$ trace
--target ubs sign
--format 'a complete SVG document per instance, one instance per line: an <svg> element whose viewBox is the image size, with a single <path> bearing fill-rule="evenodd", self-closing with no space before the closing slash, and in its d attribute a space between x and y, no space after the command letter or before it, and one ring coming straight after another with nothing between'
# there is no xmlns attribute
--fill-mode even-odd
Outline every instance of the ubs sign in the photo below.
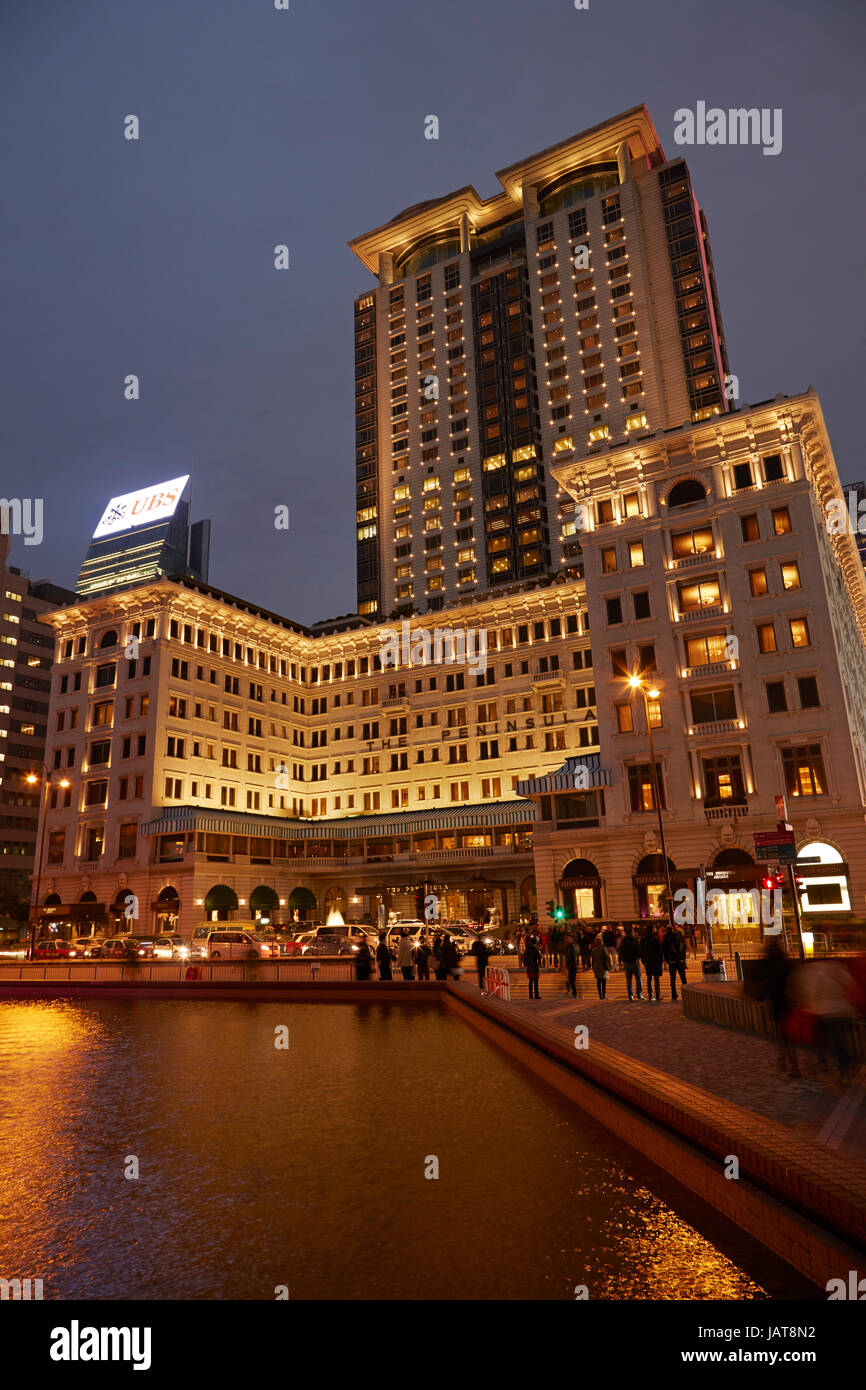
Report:
<svg viewBox="0 0 866 1390"><path fill-rule="evenodd" d="M185 476L113 498L109 502L93 535L94 540L110 534L126 531L142 525L165 520L173 515L190 475Z"/></svg>

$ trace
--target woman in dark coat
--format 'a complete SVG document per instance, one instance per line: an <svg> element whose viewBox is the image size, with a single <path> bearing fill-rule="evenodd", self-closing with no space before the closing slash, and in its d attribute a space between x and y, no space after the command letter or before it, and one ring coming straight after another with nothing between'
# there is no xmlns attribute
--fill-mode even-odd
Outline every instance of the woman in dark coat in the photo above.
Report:
<svg viewBox="0 0 866 1390"><path fill-rule="evenodd" d="M647 925L644 930L639 949L640 958L644 966L647 981L648 1001L653 1003L653 986L655 986L655 1002L660 1002L660 986L664 960L661 942L653 925Z"/></svg>
<svg viewBox="0 0 866 1390"><path fill-rule="evenodd" d="M440 968L437 972L437 979L447 979L458 966L460 957L456 945L450 936L446 933L443 940L440 961Z"/></svg>
<svg viewBox="0 0 866 1390"><path fill-rule="evenodd" d="M364 939L359 946L356 955L356 979L360 981L369 981L371 977L372 965L372 954L368 942Z"/></svg>
<svg viewBox="0 0 866 1390"><path fill-rule="evenodd" d="M380 980L393 980L391 967L392 959L385 932L381 932L376 952L376 956L379 972L379 976Z"/></svg>
<svg viewBox="0 0 866 1390"><path fill-rule="evenodd" d="M612 960L609 948L604 943L602 934L597 934L591 953L591 964L596 980L598 994L600 999L605 999L607 979L612 969Z"/></svg>

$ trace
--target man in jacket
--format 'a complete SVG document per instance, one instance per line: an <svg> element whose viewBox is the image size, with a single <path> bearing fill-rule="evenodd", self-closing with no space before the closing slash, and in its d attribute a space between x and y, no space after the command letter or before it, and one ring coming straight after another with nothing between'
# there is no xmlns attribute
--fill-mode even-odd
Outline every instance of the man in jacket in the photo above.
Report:
<svg viewBox="0 0 866 1390"><path fill-rule="evenodd" d="M392 958L385 931L380 932L379 941L376 952L376 958L379 971L379 979L391 981L393 977L391 968Z"/></svg>
<svg viewBox="0 0 866 1390"><path fill-rule="evenodd" d="M660 983L664 960L661 943L653 925L648 924L645 928L639 946L639 954L645 970L647 981L648 1002L653 1002L653 984L655 987L655 1002L660 1002Z"/></svg>
<svg viewBox="0 0 866 1390"><path fill-rule="evenodd" d="M686 945L685 940L678 928L669 923L665 932L662 943L662 950L664 959L668 966L670 979L672 1000L678 1001L677 986L677 975L685 985Z"/></svg>
<svg viewBox="0 0 866 1390"><path fill-rule="evenodd" d="M635 935L633 927L629 925L622 939L619 949L619 959L624 969L629 1001L633 1002L636 994L637 1000L643 1000L640 964L639 941Z"/></svg>
<svg viewBox="0 0 866 1390"><path fill-rule="evenodd" d="M447 979L459 966L459 953L455 943L448 933L445 933L442 944L440 963L440 968L437 972L437 979Z"/></svg>
<svg viewBox="0 0 866 1390"><path fill-rule="evenodd" d="M478 938L472 943L471 952L475 957L479 988L484 992L485 982L485 973L489 957L489 951L483 939Z"/></svg>
<svg viewBox="0 0 866 1390"><path fill-rule="evenodd" d="M524 959L529 988L529 998L540 999L538 986L539 974L542 959L540 947L534 935L527 939L524 954Z"/></svg>
<svg viewBox="0 0 866 1390"><path fill-rule="evenodd" d="M413 979L415 974L414 963L415 948L407 929L403 927L397 950L397 964L405 981Z"/></svg>
<svg viewBox="0 0 866 1390"><path fill-rule="evenodd" d="M578 953L573 936L569 933L566 937L565 959L566 973L566 990L575 998L577 997L576 978L579 960Z"/></svg>

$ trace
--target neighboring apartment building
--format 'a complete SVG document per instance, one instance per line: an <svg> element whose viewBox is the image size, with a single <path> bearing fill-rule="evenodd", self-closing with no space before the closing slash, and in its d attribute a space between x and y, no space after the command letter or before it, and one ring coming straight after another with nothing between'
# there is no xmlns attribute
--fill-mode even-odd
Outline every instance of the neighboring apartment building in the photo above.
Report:
<svg viewBox="0 0 866 1390"><path fill-rule="evenodd" d="M31 891L30 879L34 864L50 692L54 637L52 629L39 621L44 613L75 597L72 593L45 582L34 584L18 569L7 564L12 538L0 531L0 886L26 899ZM38 786L26 783L27 774L39 776Z"/></svg>
<svg viewBox="0 0 866 1390"><path fill-rule="evenodd" d="M487 634L486 662L455 664L412 661L422 623L372 624L353 618L308 629L195 581L163 579L63 609L49 617L58 635L48 740L48 763L73 786L51 790L41 908L67 921L119 921L127 892L140 899L139 929L179 922L186 929L207 913L323 916L333 906L356 918L384 903L413 916L427 891L437 893L452 918L497 906L512 923L549 898L568 900L582 916L627 916L660 910L662 879L642 697L629 698L627 674L638 671L661 692L651 710L670 858L678 884L692 885L702 863L731 888L753 887L760 877L752 835L776 825L775 796L784 791L800 854L816 860L802 901L806 911L864 910L866 882L863 824L866 805L866 583L852 536L827 529L828 506L841 492L818 399L809 392L604 451L556 470L577 511L587 580L564 576L482 594L426 620L426 629ZM401 664L382 670L381 655L397 643Z"/></svg>
<svg viewBox="0 0 866 1390"><path fill-rule="evenodd" d="M483 200L471 186L408 208L385 225L349 243L379 284L355 302L358 612L380 616L439 608L446 601L578 565L579 547L569 506L564 507L551 464L728 411L725 384L728 366L707 231L683 158L667 161L645 107L638 107L498 172L504 192Z"/></svg>
<svg viewBox="0 0 866 1390"><path fill-rule="evenodd" d="M561 466L555 472L572 497L581 532L603 764L611 779L601 807L580 791L579 758L555 776L530 779L517 789L536 798L535 856L539 899L559 898L588 915L593 908L624 916L661 908L664 880L653 793L646 719L650 715L673 887L695 889L702 864L712 885L738 890L753 889L767 870L755 862L754 832L776 828L775 796L784 795L800 858L815 861L815 870L804 869L803 908L825 918L850 909L862 918L866 904L866 584L853 533L836 525L834 501L842 492L818 398L812 391L731 414L705 425L689 426ZM633 673L659 693L648 705L626 682Z"/></svg>

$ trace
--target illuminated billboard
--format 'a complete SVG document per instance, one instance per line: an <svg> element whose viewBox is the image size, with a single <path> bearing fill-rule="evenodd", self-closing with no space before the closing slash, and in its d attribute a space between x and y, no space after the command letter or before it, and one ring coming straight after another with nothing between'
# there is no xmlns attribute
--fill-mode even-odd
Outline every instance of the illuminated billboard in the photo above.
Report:
<svg viewBox="0 0 866 1390"><path fill-rule="evenodd" d="M190 476L185 476L113 498L109 502L93 535L93 539L130 530L142 525L165 521L173 515Z"/></svg>

